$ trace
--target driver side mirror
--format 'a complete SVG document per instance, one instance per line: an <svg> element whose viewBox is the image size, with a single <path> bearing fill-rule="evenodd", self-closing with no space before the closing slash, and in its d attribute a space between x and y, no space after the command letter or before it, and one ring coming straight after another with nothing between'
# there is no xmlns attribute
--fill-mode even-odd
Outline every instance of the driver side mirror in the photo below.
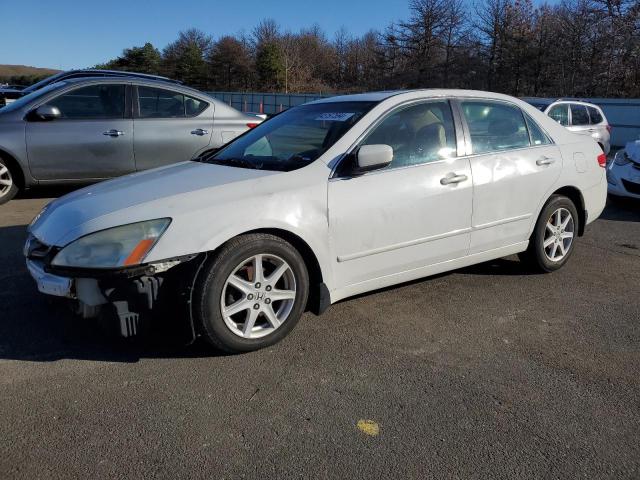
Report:
<svg viewBox="0 0 640 480"><path fill-rule="evenodd" d="M357 150L355 158L355 173L362 173L386 167L391 163L394 154L393 149L391 146L383 144L377 144L375 145L366 145L362 146Z"/></svg>
<svg viewBox="0 0 640 480"><path fill-rule="evenodd" d="M33 119L44 121L49 121L61 118L62 116L61 112L57 107L45 104L40 106L32 112Z"/></svg>

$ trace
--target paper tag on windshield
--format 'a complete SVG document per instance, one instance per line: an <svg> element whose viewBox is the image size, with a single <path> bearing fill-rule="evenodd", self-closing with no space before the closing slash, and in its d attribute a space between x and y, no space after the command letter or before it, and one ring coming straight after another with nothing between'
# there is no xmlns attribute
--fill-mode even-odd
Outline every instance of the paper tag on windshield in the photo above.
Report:
<svg viewBox="0 0 640 480"><path fill-rule="evenodd" d="M324 113L315 118L316 121L328 121L343 122L347 120L352 117L355 113L337 112L335 113Z"/></svg>

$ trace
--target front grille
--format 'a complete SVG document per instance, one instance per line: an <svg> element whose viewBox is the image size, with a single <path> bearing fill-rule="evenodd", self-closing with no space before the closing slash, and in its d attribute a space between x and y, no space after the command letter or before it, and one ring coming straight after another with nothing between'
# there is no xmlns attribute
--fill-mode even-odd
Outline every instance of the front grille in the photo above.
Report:
<svg viewBox="0 0 640 480"><path fill-rule="evenodd" d="M26 241L24 249L24 253L25 257L32 259L42 259L46 257L51 251L52 247L45 244L37 239L34 235L30 234Z"/></svg>
<svg viewBox="0 0 640 480"><path fill-rule="evenodd" d="M640 184L628 181L629 180L622 179L622 182L626 190L631 193L635 194L640 195Z"/></svg>

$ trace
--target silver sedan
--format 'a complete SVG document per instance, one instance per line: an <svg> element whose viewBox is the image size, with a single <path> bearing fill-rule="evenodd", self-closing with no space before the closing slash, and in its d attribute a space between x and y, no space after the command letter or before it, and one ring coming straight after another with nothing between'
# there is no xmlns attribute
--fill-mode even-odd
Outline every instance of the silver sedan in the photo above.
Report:
<svg viewBox="0 0 640 480"><path fill-rule="evenodd" d="M192 159L206 152L219 148L247 130L262 122L261 118L242 113L199 91L169 82L125 77L121 78L76 78L55 83L31 93L0 109L0 204L9 201L19 190L39 185L70 183L89 183L155 167Z"/></svg>

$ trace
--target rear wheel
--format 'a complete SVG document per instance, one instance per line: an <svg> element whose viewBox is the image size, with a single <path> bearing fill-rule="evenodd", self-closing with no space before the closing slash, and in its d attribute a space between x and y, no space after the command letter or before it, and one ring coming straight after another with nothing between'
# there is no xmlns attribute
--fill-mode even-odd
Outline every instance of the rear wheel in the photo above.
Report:
<svg viewBox="0 0 640 480"><path fill-rule="evenodd" d="M293 246L279 237L267 234L250 234L238 237L227 243L213 259L206 264L195 285L193 309L194 318L206 340L219 349L232 353L252 351L271 345L281 340L295 327L306 306L309 288L308 272L301 256Z"/></svg>
<svg viewBox="0 0 640 480"><path fill-rule="evenodd" d="M528 249L519 255L521 260L537 270L545 272L552 272L562 267L568 260L573 252L575 240L579 230L579 219L575 205L569 198L561 195L553 195L549 200L541 212L530 240Z"/></svg>
<svg viewBox="0 0 640 480"><path fill-rule="evenodd" d="M14 198L18 191L18 187L16 183L16 179L15 175L7 164L6 161L0 158L0 204L4 204Z"/></svg>

